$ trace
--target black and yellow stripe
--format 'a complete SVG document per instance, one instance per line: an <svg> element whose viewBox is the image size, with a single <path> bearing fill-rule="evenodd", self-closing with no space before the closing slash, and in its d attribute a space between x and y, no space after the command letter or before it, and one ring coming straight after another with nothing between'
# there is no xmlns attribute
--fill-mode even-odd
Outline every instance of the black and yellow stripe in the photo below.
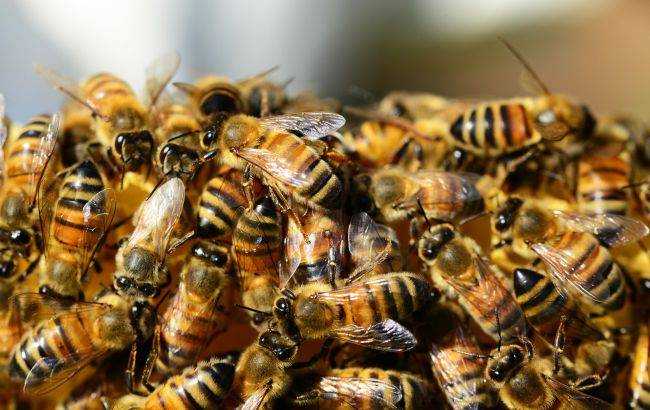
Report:
<svg viewBox="0 0 650 410"><path fill-rule="evenodd" d="M491 157L513 152L540 142L541 137L531 126L528 112L523 103L505 101L479 104L475 107L464 112L450 125L450 132L454 144L476 154Z"/></svg>
<svg viewBox="0 0 650 410"><path fill-rule="evenodd" d="M150 394L146 399L143 408L154 410L183 409L207 409L216 408L226 396L230 390L234 377L235 369L232 364L214 359L208 361L200 362L194 367L188 368L181 374L169 379Z"/></svg>
<svg viewBox="0 0 650 410"><path fill-rule="evenodd" d="M583 155L578 162L578 177L576 187L576 195L579 212L587 214L601 214L608 213L622 215L626 215L629 209L628 200L628 195L624 188L630 184L631 174L631 164L626 153L610 156L600 156L589 153L589 155Z"/></svg>
<svg viewBox="0 0 650 410"><path fill-rule="evenodd" d="M550 278L532 270L523 268L519 268L514 271L513 281L515 294L519 305L522 309L529 323L536 328L547 325L551 323L557 326L561 311L572 308L573 303L566 296L558 292Z"/></svg>
<svg viewBox="0 0 650 410"><path fill-rule="evenodd" d="M203 238L216 238L231 233L240 217L247 205L246 197L241 182L242 174L238 171L232 171L227 175L214 177L205 185L199 200L197 220L198 235Z"/></svg>

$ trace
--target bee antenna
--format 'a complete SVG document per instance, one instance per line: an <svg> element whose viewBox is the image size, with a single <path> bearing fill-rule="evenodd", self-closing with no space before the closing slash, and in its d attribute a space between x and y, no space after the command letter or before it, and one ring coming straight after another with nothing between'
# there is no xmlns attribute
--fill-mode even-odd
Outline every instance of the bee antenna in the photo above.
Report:
<svg viewBox="0 0 650 410"><path fill-rule="evenodd" d="M497 351L500 352L502 344L502 336L500 318L499 314L498 307L495 307L495 313L497 325L498 339Z"/></svg>
<svg viewBox="0 0 650 410"><path fill-rule="evenodd" d="M169 295L170 295L171 291L169 290L167 290L162 297L157 303L155 306L154 310L157 312L160 307Z"/></svg>
<svg viewBox="0 0 650 410"><path fill-rule="evenodd" d="M455 352L474 359L483 359L492 358L492 356L490 355L477 353L467 352L462 351L455 349L452 350Z"/></svg>
<svg viewBox="0 0 650 410"><path fill-rule="evenodd" d="M180 134L169 139L168 139L167 143L168 142L179 139L184 138L188 136L196 134L200 132L200 130L192 130Z"/></svg>
<svg viewBox="0 0 650 410"><path fill-rule="evenodd" d="M265 316L272 316L272 313L268 312L265 312L254 308L239 304L235 304L235 306L241 309L247 310L252 312L261 314Z"/></svg>
<svg viewBox="0 0 650 410"><path fill-rule="evenodd" d="M629 189L644 185L648 183L648 180L641 180L643 181L639 181L633 182L627 185L623 186L619 188L620 190Z"/></svg>
<svg viewBox="0 0 650 410"><path fill-rule="evenodd" d="M551 95L547 87L532 67L519 51L510 43L504 38L499 36L498 38L501 43L505 45L505 46L523 66L529 74L530 74L541 89L546 95Z"/></svg>
<svg viewBox="0 0 650 410"><path fill-rule="evenodd" d="M432 227L431 221L429 219L427 215L421 202L421 200L418 196L417 201L418 207L422 214L428 226L428 230L431 231Z"/></svg>

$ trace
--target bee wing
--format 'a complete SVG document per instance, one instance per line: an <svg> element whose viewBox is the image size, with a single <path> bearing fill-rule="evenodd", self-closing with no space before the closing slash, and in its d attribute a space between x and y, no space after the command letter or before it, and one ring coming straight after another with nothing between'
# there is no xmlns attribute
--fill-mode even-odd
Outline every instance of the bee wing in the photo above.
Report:
<svg viewBox="0 0 650 410"><path fill-rule="evenodd" d="M172 178L157 188L152 194L141 206L139 210L137 219L136 226L126 246L125 251L130 249L145 241L152 244L156 253L162 261L165 254L171 233L182 211L185 195L185 188L183 182L178 178Z"/></svg>
<svg viewBox="0 0 650 410"><path fill-rule="evenodd" d="M270 381L262 387L257 390L241 405L237 407L237 410L255 410L260 409L263 403L265 398L271 389L272 385Z"/></svg>
<svg viewBox="0 0 650 410"><path fill-rule="evenodd" d="M339 114L326 112L306 112L297 114L289 114L267 117L260 120L261 126L267 129L274 129L292 131L297 132L309 140L316 140L335 132L345 125L345 118Z"/></svg>
<svg viewBox="0 0 650 410"><path fill-rule="evenodd" d="M351 219L348 229L348 245L354 269L350 277L357 280L369 271L386 260L392 254L392 243L397 241L397 234L392 228L376 223L367 213L363 212L354 215Z"/></svg>
<svg viewBox="0 0 650 410"><path fill-rule="evenodd" d="M0 182L4 177L4 147L7 137L8 132L7 128L5 124L5 108L6 108L4 95L0 94Z"/></svg>
<svg viewBox="0 0 650 410"><path fill-rule="evenodd" d="M316 387L304 395L311 397L317 397L325 401L344 403L354 407L359 405L363 400L370 399L373 408L391 408L396 409L403 396L401 389L388 382L373 378L353 378L328 376L320 379Z"/></svg>
<svg viewBox="0 0 650 410"><path fill-rule="evenodd" d="M12 296L9 300L10 305L16 307L17 310L21 312L21 321L29 323L38 323L44 320L52 320L55 316L59 317L64 315L91 312L103 313L111 307L101 303L81 301L73 302L68 303L60 299L43 295L39 293L31 292L19 293Z"/></svg>
<svg viewBox="0 0 650 410"><path fill-rule="evenodd" d="M265 173L284 184L296 187L304 186L311 183L311 180L307 174L294 169L288 158L279 155L269 150L252 148L238 148L236 154L255 166Z"/></svg>
<svg viewBox="0 0 650 410"><path fill-rule="evenodd" d="M27 375L23 385L23 391L31 395L42 395L54 390L76 375L81 370L92 362L104 356L108 353L108 349L88 349L77 351L57 357L50 356L46 357L41 357L32 367Z"/></svg>
<svg viewBox="0 0 650 410"><path fill-rule="evenodd" d="M285 259L284 268L280 270L280 287L285 288L292 276L296 271L304 254L304 248L306 244L305 238L296 222L295 223L294 218L288 218L285 239L285 250L284 255Z"/></svg>
<svg viewBox="0 0 650 410"><path fill-rule="evenodd" d="M27 164L25 164L25 173L29 175L29 186L33 188L34 195L37 194L48 164L50 159L54 153L55 148L59 134L61 122L61 113L57 113L52 116L49 124L47 133L41 137L37 151L32 156L32 160ZM36 198L32 198L33 202Z"/></svg>
<svg viewBox="0 0 650 410"><path fill-rule="evenodd" d="M417 345L417 341L414 335L407 329L400 324L391 319L388 319L366 328L352 324L342 327L334 329L334 333L337 338L355 344L364 346L372 349L390 352L397 352L411 350Z"/></svg>
<svg viewBox="0 0 650 410"><path fill-rule="evenodd" d="M279 68L279 64L261 72L245 78L237 80L237 84L244 86L266 78L267 77L272 73L278 70Z"/></svg>
<svg viewBox="0 0 650 410"><path fill-rule="evenodd" d="M454 332L452 341L446 346L439 347L435 344L432 345L430 356L433 373L439 384L443 389L450 405L455 410L459 410L465 407L462 402L463 398L476 396L479 387L474 380L468 380L462 375L473 374L475 370L468 368L466 361L460 361L455 358L460 354L479 354L481 353L477 346L469 341L460 327ZM468 355L466 359L478 362L484 366L485 359L481 357L471 357Z"/></svg>
<svg viewBox="0 0 650 410"><path fill-rule="evenodd" d="M62 174L42 184L37 194L37 201L39 221L42 235L43 247L46 257L48 256L51 230L54 209L58 195L60 187L66 175Z"/></svg>
<svg viewBox="0 0 650 410"><path fill-rule="evenodd" d="M114 190L110 188L106 188L96 194L86 203L82 209L83 219L83 224L86 228L83 234L78 241L78 247L81 253L79 260L78 272L80 272L83 277L87 271L89 265L95 254L99 249L112 223L116 209L116 195Z"/></svg>
<svg viewBox="0 0 650 410"><path fill-rule="evenodd" d="M612 405L598 398L585 394L566 384L549 376L543 375L545 381L549 386L554 395L562 404L562 409L575 410L607 410L615 408Z"/></svg>
<svg viewBox="0 0 650 410"><path fill-rule="evenodd" d="M171 52L160 57L155 60L146 68L145 93L145 104L150 107L154 106L165 88L177 71L180 64L180 55L176 52Z"/></svg>
<svg viewBox="0 0 650 410"><path fill-rule="evenodd" d="M584 215L578 213L556 210L552 213L563 220L569 228L577 231L591 233L606 247L613 247L636 241L646 236L650 231L647 225L636 219L614 214Z"/></svg>
<svg viewBox="0 0 650 410"><path fill-rule="evenodd" d="M517 316L521 319L517 325L517 333L521 335L525 335L526 329L524 315L511 292L506 288L496 276L488 262L479 256L474 258L477 275L475 282L471 284L465 283L452 277L445 277L445 279L454 289L461 296L467 300L480 314L484 318L498 328L497 320L503 320L507 315L506 313L508 309L516 309L520 311ZM508 302L495 304L495 301L501 301L504 300Z"/></svg>
<svg viewBox="0 0 650 410"><path fill-rule="evenodd" d="M110 118L102 114L96 106L90 101L86 99L84 94L76 82L61 75L52 70L45 67L37 63L34 67L37 74L42 77L54 88L60 92L61 92L87 108L96 116L100 118L104 121L110 121Z"/></svg>
<svg viewBox="0 0 650 410"><path fill-rule="evenodd" d="M532 249L536 252L545 264L550 268L551 278L556 287L561 294L568 297L569 293L569 286L598 303L605 303L611 294L608 290L602 296L598 296L585 286L576 277L578 273L583 270L585 262L581 262L574 256L563 250L558 249L546 244L540 243L532 244Z"/></svg>

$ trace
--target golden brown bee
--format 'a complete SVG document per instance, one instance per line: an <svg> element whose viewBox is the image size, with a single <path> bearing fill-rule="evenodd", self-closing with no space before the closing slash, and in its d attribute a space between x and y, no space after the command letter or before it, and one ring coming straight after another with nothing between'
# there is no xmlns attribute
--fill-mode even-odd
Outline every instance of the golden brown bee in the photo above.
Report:
<svg viewBox="0 0 650 410"><path fill-rule="evenodd" d="M502 274L497 274L494 268L485 261L478 244L468 237L461 234L448 224L441 224L432 227L423 233L418 243L418 255L426 265L433 280L439 287L451 292L458 298L459 302L484 332L496 341L502 338L509 340L527 332L524 314L511 293L504 283Z"/></svg>
<svg viewBox="0 0 650 410"><path fill-rule="evenodd" d="M220 114L230 114L244 113L247 109L246 104L239 88L236 83L226 77L214 76L207 76L197 80L195 84L184 83L180 82L174 82L173 85L188 95L190 102L190 106L202 123L209 123L214 116Z"/></svg>
<svg viewBox="0 0 650 410"><path fill-rule="evenodd" d="M12 351L9 366L9 374L14 383L22 385L25 392L36 395L43 394L57 388L85 367L105 358L108 354L124 350L140 338L146 338L151 335L155 321L153 309L146 301L130 304L118 295L113 293L107 293L98 298L96 302L78 302L66 308L62 308L60 304L52 305L49 300L38 294L25 293L15 297L22 305L39 304L44 309L33 309L45 319L26 333Z"/></svg>
<svg viewBox="0 0 650 410"><path fill-rule="evenodd" d="M481 355L480 348L466 335L460 326L442 346L433 345L430 357L434 376L445 395L450 406L455 410L462 410L485 407L492 407L494 403L493 395L484 377L485 359Z"/></svg>
<svg viewBox="0 0 650 410"><path fill-rule="evenodd" d="M239 273L243 305L258 311L268 312L273 305L279 280L278 273L282 243L280 219L271 200L264 196L251 210L244 211L238 221L233 234L232 244L236 267ZM259 325L264 321L265 316L251 312L253 323Z"/></svg>
<svg viewBox="0 0 650 410"><path fill-rule="evenodd" d="M437 95L429 93L399 91L395 91L388 94L379 102L378 111L388 115L403 117L412 120L429 119L440 114L440 111L448 107L451 101L447 98Z"/></svg>
<svg viewBox="0 0 650 410"><path fill-rule="evenodd" d="M650 345L648 335L648 326L647 321L639 325L638 336L634 353L632 369L630 373L629 385L631 393L630 404L630 408L637 409L650 408L650 368L649 361Z"/></svg>
<svg viewBox="0 0 650 410"><path fill-rule="evenodd" d="M384 168L372 174L369 189L370 196L383 218L388 222L397 222L409 219L413 221L418 214L425 213L426 218L441 221L458 221L471 218L483 212L484 208L484 201L481 194L474 185L474 176L470 174L461 174L438 171L422 171L414 173L409 173L397 168Z"/></svg>
<svg viewBox="0 0 650 410"><path fill-rule="evenodd" d="M63 177L41 190L38 201L40 218L43 229L43 237L45 254L40 263L39 276L39 292L49 296L75 300L82 299L81 282L86 279L87 270L111 225L116 207L116 198L113 190L105 187L104 181L92 161L86 160L71 168Z"/></svg>
<svg viewBox="0 0 650 410"><path fill-rule="evenodd" d="M53 116L41 115L31 118L26 125L19 129L17 137L6 142L6 130L0 130L0 142L4 145L3 149L4 154L0 154L0 168L3 179L0 191L0 244L2 242L0 271L4 277L10 276L18 264L17 257L24 258L30 258L35 255L33 251L36 246L34 226L38 220L36 214L32 212L36 204L36 197L48 163L54 152L60 128L60 115ZM0 107L1 112L5 107Z"/></svg>
<svg viewBox="0 0 650 410"><path fill-rule="evenodd" d="M157 353L156 369L160 374L167 375L174 374L193 363L213 338L227 328L229 310L232 304L234 282L229 273L231 262L228 248L222 245L206 241L202 241L193 245L180 274L178 289L163 315L157 335L160 350Z"/></svg>
<svg viewBox="0 0 650 410"><path fill-rule="evenodd" d="M74 101L70 101L62 108L63 117L61 125L60 138L61 162L64 167L70 167L84 160L87 155L89 145L97 142L94 130L94 120L92 117L92 112L86 107Z"/></svg>
<svg viewBox="0 0 650 410"><path fill-rule="evenodd" d="M154 150L154 141L149 122L149 112L176 71L181 60L176 53L157 58L147 69L146 90L147 101L142 102L130 86L123 80L109 73L99 73L90 77L79 85L42 66L36 66L37 73L45 78L52 86L88 108L94 118L93 128L97 139L106 149L107 157L116 163L123 173L127 171L139 172L144 166L150 167Z"/></svg>
<svg viewBox="0 0 650 410"><path fill-rule="evenodd" d="M246 208L248 204L243 185L242 174L239 170L229 169L210 179L205 185L199 198L197 214L197 235L202 238L216 238L226 236L232 233L241 215Z"/></svg>
<svg viewBox="0 0 650 410"><path fill-rule="evenodd" d="M270 81L267 76L278 68L274 67L264 72L238 82L238 87L243 98L246 104L248 114L257 117L265 117L271 114L278 114L286 102L287 98L284 90L289 83L281 84Z"/></svg>
<svg viewBox="0 0 650 410"><path fill-rule="evenodd" d="M133 394L125 396L118 400L112 408L118 410L151 409L210 409L219 408L223 400L230 390L235 372L234 364L214 358L207 361L200 362L194 366L186 368L183 372L170 378L146 396L140 396Z"/></svg>
<svg viewBox="0 0 650 410"><path fill-rule="evenodd" d="M185 194L185 188L183 182L178 178L173 178L158 187L140 207L134 219L135 227L128 240L121 245L115 257L115 263L116 267L113 276L114 287L121 296L152 298L157 296L162 288L168 284L170 280L169 273L165 264L165 259L172 231L182 212Z"/></svg>

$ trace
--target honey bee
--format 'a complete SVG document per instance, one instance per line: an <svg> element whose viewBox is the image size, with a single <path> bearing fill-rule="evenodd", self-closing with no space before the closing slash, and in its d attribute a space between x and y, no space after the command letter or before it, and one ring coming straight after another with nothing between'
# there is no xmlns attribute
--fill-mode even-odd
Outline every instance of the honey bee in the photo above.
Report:
<svg viewBox="0 0 650 410"><path fill-rule="evenodd" d="M633 361L629 384L631 392L630 408L637 409L641 409L650 407L650 368L648 360L650 349L650 345L648 337L648 327L647 323L642 323L639 327L638 336Z"/></svg>
<svg viewBox="0 0 650 410"><path fill-rule="evenodd" d="M208 181L204 187L199 199L197 214L197 222L196 227L198 236L202 238L214 238L221 237L231 234L248 203L243 187L242 172L230 169L225 173L215 176Z"/></svg>
<svg viewBox="0 0 650 410"><path fill-rule="evenodd" d="M252 209L244 212L239 219L234 231L232 243L236 266L240 276L243 304L251 309L251 318L256 326L265 320L265 316L254 311L269 311L273 305L279 280L278 273L282 243L280 219L271 200L263 196Z"/></svg>
<svg viewBox="0 0 650 410"><path fill-rule="evenodd" d="M40 65L36 65L36 71L56 89L80 103L90 110L94 119L93 129L97 139L106 150L106 156L121 168L123 176L126 171L139 172L145 166L150 167L154 149L154 142L149 123L149 112L155 105L163 90L175 73L181 60L177 54L173 53L161 57L148 66L146 72L146 101L143 103L129 85L123 80L109 73L100 73L92 76L79 85Z"/></svg>
<svg viewBox="0 0 650 410"><path fill-rule="evenodd" d="M396 91L388 94L379 102L378 111L389 115L403 117L410 120L429 119L440 114L440 111L446 108L451 104L448 98L429 93L410 92L402 91Z"/></svg>
<svg viewBox="0 0 650 410"><path fill-rule="evenodd" d="M96 377L81 385L73 389L68 396L57 404L56 410L103 410L110 409L117 399L126 394L126 386L123 385L121 377L124 370L124 361L120 356L120 360L114 360L108 361L100 366L96 373Z"/></svg>
<svg viewBox="0 0 650 410"><path fill-rule="evenodd" d="M245 174L258 177L270 188L275 202L281 205L280 209L289 210L287 196L300 204L321 212L340 208L343 191L343 184L330 166L313 147L318 144L318 139L334 132L344 125L345 121L341 115L329 113L302 113L300 114L268 117L261 119L240 115L229 117L218 127L218 131L210 131L203 134L201 143L205 146L213 146L212 140L217 142L219 150L224 153L223 160L230 165L243 170Z"/></svg>
<svg viewBox="0 0 650 410"><path fill-rule="evenodd" d="M300 284L325 281L335 285L336 281L340 278L345 252L345 243L343 227L337 220L325 214L311 211L302 220L302 227L298 225L292 218L288 218L284 243L285 247L285 266L292 275L293 283Z"/></svg>
<svg viewBox="0 0 650 410"><path fill-rule="evenodd" d="M193 245L181 272L178 290L165 311L159 328L156 334L158 351L153 354L157 357L155 370L164 375L174 374L194 362L215 335L226 330L228 311L232 303L233 280L229 274L231 263L228 247L207 241L201 241Z"/></svg>
<svg viewBox="0 0 650 410"><path fill-rule="evenodd" d="M549 409L557 402L560 408L587 409L607 409L612 408L609 404L601 400L583 393L572 386L564 383L548 375L548 369L544 362L535 356L533 347L529 340L525 339L520 343L510 344L493 349L488 358L485 370L485 377L493 388L497 389L501 400L508 409Z"/></svg>
<svg viewBox="0 0 650 410"><path fill-rule="evenodd" d="M8 367L10 376L14 383L22 385L25 392L34 395L44 394L57 388L86 367L105 358L109 354L123 350L139 339L149 337L153 331L154 321L154 311L148 303L144 302L129 303L115 293L107 293L101 296L94 302L77 302L68 307L49 303L48 299L38 294L25 293L14 296L21 305L29 306L35 304L43 308L32 309L35 315L34 320L45 318L38 325L24 334L21 340L13 349Z"/></svg>
<svg viewBox="0 0 650 410"><path fill-rule="evenodd" d="M478 244L468 237L461 235L450 224L441 224L433 227L423 233L418 243L418 255L425 264L433 280L440 288L452 291L462 306L487 335L496 341L501 339L510 340L526 332L525 316L508 288L504 285L502 274L498 276L494 269L484 260Z"/></svg>
<svg viewBox="0 0 650 410"><path fill-rule="evenodd" d="M413 236L414 222L418 222L422 218L417 218L418 214L423 214L428 219L439 221L454 221L470 219L483 212L485 204L482 196L474 184L475 177L470 174L461 174L438 171L422 171L415 173L408 173L396 168L385 168L371 174L369 192L371 198L384 220L390 223L411 219L412 231Z"/></svg>
<svg viewBox="0 0 650 410"><path fill-rule="evenodd" d="M91 160L85 160L72 168L57 182L44 187L39 194L39 212L42 225L45 254L40 263L39 292L45 295L73 300L82 299L81 282L86 278L87 270L111 225L116 207L115 192L111 189L106 187L99 172Z"/></svg>
<svg viewBox="0 0 650 410"><path fill-rule="evenodd" d="M86 157L87 147L91 144L96 143L92 114L90 110L84 106L74 101L70 101L69 103L65 104L62 110L63 116L60 133L61 135L61 162L64 167L70 167L82 161Z"/></svg>
<svg viewBox="0 0 650 410"><path fill-rule="evenodd" d="M172 377L145 396L131 394L123 397L116 402L113 409L120 410L147 409L164 409L168 408L183 409L204 409L219 408L223 400L230 390L236 369L232 363L213 358L212 359L200 362L194 366L186 368L182 373Z"/></svg>
<svg viewBox="0 0 650 410"><path fill-rule="evenodd" d="M52 116L41 115L31 118L26 125L19 129L17 137L5 143L7 136L5 131L0 132L0 136L7 158L5 162L4 155L0 156L0 169L3 179L0 191L0 241L2 245L2 250L0 271L4 277L11 276L18 264L17 257L27 259L38 255L34 251L37 243L34 229L37 219L36 215L32 212L36 204L37 194L44 176L47 165L54 152L60 128L60 115L56 114Z"/></svg>
<svg viewBox="0 0 650 410"><path fill-rule="evenodd" d="M492 393L484 377L485 359L481 355L481 351L474 341L465 335L464 331L459 327L452 333L450 338L444 345L438 346L433 344L430 356L434 376L445 394L448 404L455 410L460 410L494 406L494 400Z"/></svg>
<svg viewBox="0 0 650 410"><path fill-rule="evenodd" d="M173 85L180 90L189 96L190 106L202 123L209 123L215 115L224 114L229 115L246 112L246 104L239 88L233 81L225 77L215 76L208 76L198 79L195 84L179 82L174 82Z"/></svg>
<svg viewBox="0 0 650 410"><path fill-rule="evenodd" d="M357 280L348 286L332 290L330 286L324 283L314 283L301 286L294 291L285 287L282 293L274 302L272 327L276 327L298 346L305 340L333 337L348 342L383 351L404 351L412 349L418 343L410 331L397 322L405 319L428 303L430 296L428 283L422 276L408 272L394 272ZM282 281L287 284L287 278Z"/></svg>
<svg viewBox="0 0 650 410"><path fill-rule="evenodd" d="M248 114L257 117L265 117L271 114L277 114L286 103L287 97L285 93L285 89L289 82L282 84L276 83L271 81L267 78L269 74L277 69L277 66L264 72L238 82L238 87L246 104Z"/></svg>
<svg viewBox="0 0 650 410"><path fill-rule="evenodd" d="M156 297L162 288L168 284L170 280L169 273L165 264L165 259L170 238L172 231L182 212L185 195L184 183L178 178L172 178L157 188L141 206L135 218L135 228L128 240L119 247L115 259L116 268L113 277L114 287L121 296L152 298Z"/></svg>
<svg viewBox="0 0 650 410"><path fill-rule="evenodd" d="M559 141L569 136L581 139L590 136L595 129L596 121L586 106L579 106L570 101L567 97L551 93L521 55L508 42L501 40L522 64L535 81L541 96L479 103L461 114L450 124L449 133L445 135L449 143L477 155L492 158L527 150L540 144Z"/></svg>

